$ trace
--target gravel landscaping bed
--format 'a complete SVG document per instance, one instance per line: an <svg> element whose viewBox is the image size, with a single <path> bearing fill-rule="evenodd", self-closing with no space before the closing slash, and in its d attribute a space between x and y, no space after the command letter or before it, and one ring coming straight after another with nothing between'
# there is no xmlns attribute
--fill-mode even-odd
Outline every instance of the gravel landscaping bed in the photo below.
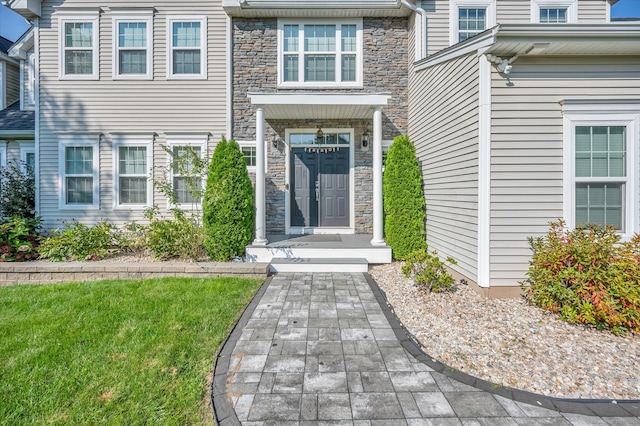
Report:
<svg viewBox="0 0 640 426"><path fill-rule="evenodd" d="M469 374L491 382L550 396L572 398L599 399L640 399L640 335L616 336L608 332L560 321L553 315L527 304L524 299L487 299L481 297L467 285L458 285L456 291L451 293L427 293L418 289L400 271L401 263L374 266L369 272L385 293L389 303L404 326L417 338L426 353L445 364Z"/></svg>

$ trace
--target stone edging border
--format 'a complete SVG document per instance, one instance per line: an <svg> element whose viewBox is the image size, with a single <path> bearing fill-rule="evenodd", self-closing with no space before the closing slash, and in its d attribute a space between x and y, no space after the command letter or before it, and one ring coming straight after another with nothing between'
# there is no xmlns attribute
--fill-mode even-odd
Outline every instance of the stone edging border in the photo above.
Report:
<svg viewBox="0 0 640 426"><path fill-rule="evenodd" d="M390 324L402 346L414 357L434 370L457 381L490 393L516 401L542 407L560 412L579 414L589 416L612 417L640 417L640 400L624 400L576 399L552 397L542 395L492 383L457 370L444 364L425 353L421 348L417 340L404 327L396 316L384 293L369 274L365 273L365 277Z"/></svg>

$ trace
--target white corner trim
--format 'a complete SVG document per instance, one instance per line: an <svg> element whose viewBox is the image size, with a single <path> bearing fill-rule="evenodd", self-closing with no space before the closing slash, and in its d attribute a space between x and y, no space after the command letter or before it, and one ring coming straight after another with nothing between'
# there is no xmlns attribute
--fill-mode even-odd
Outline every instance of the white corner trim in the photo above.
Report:
<svg viewBox="0 0 640 426"><path fill-rule="evenodd" d="M491 190L491 181L490 177L491 167L491 77L492 70L491 65L483 54L479 59L479 107L478 152L478 248L477 282L480 287L486 288L490 287L490 226L491 206L490 202Z"/></svg>
<svg viewBox="0 0 640 426"><path fill-rule="evenodd" d="M233 38L233 22L230 16L226 15L226 44L227 48L226 57L227 62L226 73L226 136L227 140L233 139L233 92L233 45L234 47Z"/></svg>

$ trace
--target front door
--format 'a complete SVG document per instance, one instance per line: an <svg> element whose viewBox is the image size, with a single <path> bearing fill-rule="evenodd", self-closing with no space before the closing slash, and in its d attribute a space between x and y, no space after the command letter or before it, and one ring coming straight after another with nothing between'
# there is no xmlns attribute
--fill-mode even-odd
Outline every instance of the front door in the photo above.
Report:
<svg viewBox="0 0 640 426"><path fill-rule="evenodd" d="M342 148L332 151L326 151L308 150L304 148L292 148L291 155L291 226L300 227L349 227L349 148Z"/></svg>

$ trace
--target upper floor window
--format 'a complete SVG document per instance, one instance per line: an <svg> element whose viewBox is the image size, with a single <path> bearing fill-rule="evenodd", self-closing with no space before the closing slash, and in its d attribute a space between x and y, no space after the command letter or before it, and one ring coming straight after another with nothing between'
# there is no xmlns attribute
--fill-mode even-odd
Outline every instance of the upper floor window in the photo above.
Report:
<svg viewBox="0 0 640 426"><path fill-rule="evenodd" d="M494 26L496 21L495 0L452 0L450 11L450 40L452 44L464 41Z"/></svg>
<svg viewBox="0 0 640 426"><path fill-rule="evenodd" d="M61 79L74 79L97 80L99 77L98 62L98 18L97 14L88 14L86 15L62 15L59 22L60 28L60 65L59 74Z"/></svg>
<svg viewBox="0 0 640 426"><path fill-rule="evenodd" d="M536 23L547 23L551 24L572 23L577 23L577 0L531 0L531 22Z"/></svg>
<svg viewBox="0 0 640 426"><path fill-rule="evenodd" d="M337 86L360 86L362 82L362 21L324 22L308 22L281 20L279 24L279 55L278 60L279 80L280 86Z"/></svg>
<svg viewBox="0 0 640 426"><path fill-rule="evenodd" d="M168 78L181 79L203 79L207 77L206 32L206 18L202 17L168 17L168 24L169 31L168 38Z"/></svg>
<svg viewBox="0 0 640 426"><path fill-rule="evenodd" d="M126 14L122 13L114 13L113 28L114 39L113 40L113 75L114 79L152 79L153 54L152 41L153 27L152 12L138 14L141 16L131 16L131 11Z"/></svg>

